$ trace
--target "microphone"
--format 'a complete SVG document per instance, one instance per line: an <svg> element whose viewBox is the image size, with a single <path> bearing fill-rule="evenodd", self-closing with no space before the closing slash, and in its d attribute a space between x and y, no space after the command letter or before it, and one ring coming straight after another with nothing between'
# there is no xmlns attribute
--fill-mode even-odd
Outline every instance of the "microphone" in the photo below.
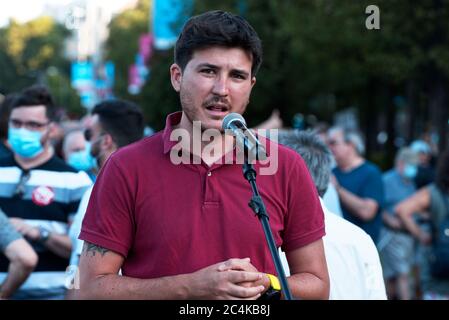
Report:
<svg viewBox="0 0 449 320"><path fill-rule="evenodd" d="M244 119L241 114L235 113L230 113L224 117L222 125L223 130L231 130L236 138L238 143L245 148L248 152L248 156L250 156L250 159L263 160L267 160L267 154L265 149L254 134L247 128L246 123Z"/></svg>

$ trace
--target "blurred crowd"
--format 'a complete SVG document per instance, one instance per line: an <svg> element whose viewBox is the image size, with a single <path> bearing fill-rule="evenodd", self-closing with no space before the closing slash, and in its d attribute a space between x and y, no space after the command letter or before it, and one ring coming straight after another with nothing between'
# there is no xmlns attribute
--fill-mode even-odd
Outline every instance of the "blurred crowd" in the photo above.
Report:
<svg viewBox="0 0 449 320"><path fill-rule="evenodd" d="M72 289L77 289L77 266L82 244L78 237L93 185L104 164L116 150L150 135L152 131L145 123L141 108L132 102L117 99L100 102L84 117L76 121L63 119L59 114L50 92L44 86L32 86L6 96L0 105L0 298L25 299L57 299L70 298ZM362 253L350 257L338 267L330 268L331 284L338 288L338 282L349 284L349 277L357 279L360 292L375 289L378 295L350 295L335 289L333 298L382 298L386 289L387 299L449 299L449 269L443 262L448 246L437 252L435 245L441 234L449 236L449 229L446 225L449 214L449 154L447 150L439 150L423 137L397 151L394 166L385 172L364 157L365 149L364 139L360 132L342 127L321 124L307 132L315 138L304 138L299 130L284 128L278 110L272 116L254 129L279 129L279 142L293 148L305 159L325 208L327 237L325 246L328 263L336 263L340 246L351 246ZM348 272L351 267L350 258L363 267L374 270ZM382 278L382 285L369 281L378 276ZM304 149L311 142L306 139L318 139L314 146ZM320 147L315 156L311 149ZM349 286L341 291L354 290Z"/></svg>

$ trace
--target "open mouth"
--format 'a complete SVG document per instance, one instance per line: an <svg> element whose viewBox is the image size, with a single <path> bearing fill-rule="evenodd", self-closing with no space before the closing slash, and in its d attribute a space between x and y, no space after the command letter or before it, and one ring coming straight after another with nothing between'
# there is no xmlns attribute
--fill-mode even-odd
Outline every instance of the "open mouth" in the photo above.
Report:
<svg viewBox="0 0 449 320"><path fill-rule="evenodd" d="M209 105L211 106L207 106L206 109L213 112L226 112L230 109L226 106L222 105Z"/></svg>

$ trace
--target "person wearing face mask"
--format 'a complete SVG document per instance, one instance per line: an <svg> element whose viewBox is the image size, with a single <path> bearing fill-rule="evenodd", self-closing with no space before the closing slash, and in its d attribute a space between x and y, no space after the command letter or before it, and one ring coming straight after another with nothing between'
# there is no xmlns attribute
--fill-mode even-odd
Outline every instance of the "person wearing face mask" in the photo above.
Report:
<svg viewBox="0 0 449 320"><path fill-rule="evenodd" d="M56 156L50 140L54 129L55 107L52 97L46 88L42 86L32 86L21 91L10 105L11 109L8 126L8 142L13 153L11 156L0 159L0 207L9 218L10 222L21 235L31 244L38 255L39 259L38 265L26 282L13 298L18 299L55 299L63 297L65 290L65 271L71 251L71 243L67 233L69 218L75 212L83 193L92 183L86 173L78 172ZM0 254L0 277L7 272L8 263L6 257Z"/></svg>
<svg viewBox="0 0 449 320"><path fill-rule="evenodd" d="M93 163L97 169L101 169L105 162L116 150L139 140L144 137L144 118L141 108L132 102L116 99L104 101L96 105L92 111L92 118L84 132L86 144L86 148L82 151L74 158L69 156L69 165L72 158L72 164L89 164ZM82 223L93 187L92 185L84 194L72 224L69 230L69 235L72 242L72 251L70 260L69 277L73 282L76 275L79 258L84 242L78 239L80 232ZM69 289L76 289L76 282L66 284ZM72 292L69 290L66 297L71 298ZM86 155L87 150L90 154Z"/></svg>
<svg viewBox="0 0 449 320"><path fill-rule="evenodd" d="M95 158L91 155L91 143L85 139L83 130L76 129L71 131L70 131L65 135L63 143L63 150L64 158L67 163L74 168L79 171L85 171L94 182L95 180L95 175L94 171L96 167L96 162Z"/></svg>
<svg viewBox="0 0 449 320"><path fill-rule="evenodd" d="M447 248L449 211L449 148L442 151L438 158L435 182L419 189L412 195L398 204L394 209L395 214L400 218L405 227L418 242L418 261L417 261L420 280L420 284L424 300L431 299L436 299L449 300L449 273ZM427 220L426 224L418 224L418 216Z"/></svg>
<svg viewBox="0 0 449 320"><path fill-rule="evenodd" d="M395 167L383 175L383 179L385 194L385 206L382 214L383 224L378 245L382 263L387 292L389 299L410 300L411 296L409 276L413 263L414 251L414 241L410 234L406 232L399 218L394 213L394 207L401 201L413 194L416 190L414 179L417 173L418 156L411 148L403 148L398 151L395 161Z"/></svg>
<svg viewBox="0 0 449 320"><path fill-rule="evenodd" d="M417 169L417 173L414 179L417 190L432 183L435 179L435 169L432 163L432 152L431 148L428 143L422 140L414 140L410 145L411 149L418 154L419 161Z"/></svg>

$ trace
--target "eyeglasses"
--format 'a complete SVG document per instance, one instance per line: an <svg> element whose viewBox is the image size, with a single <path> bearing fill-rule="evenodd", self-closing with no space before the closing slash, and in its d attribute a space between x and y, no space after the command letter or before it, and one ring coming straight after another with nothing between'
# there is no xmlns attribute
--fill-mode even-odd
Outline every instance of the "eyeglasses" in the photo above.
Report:
<svg viewBox="0 0 449 320"><path fill-rule="evenodd" d="M10 119L9 124L14 128L19 128L24 127L29 130L34 131L40 130L42 128L48 125L49 123L50 122L43 123L32 121L28 121L24 122L16 119Z"/></svg>
<svg viewBox="0 0 449 320"><path fill-rule="evenodd" d="M30 171L28 170L22 170L20 178L15 190L14 195L14 197L20 198L24 197L26 184L30 178Z"/></svg>

